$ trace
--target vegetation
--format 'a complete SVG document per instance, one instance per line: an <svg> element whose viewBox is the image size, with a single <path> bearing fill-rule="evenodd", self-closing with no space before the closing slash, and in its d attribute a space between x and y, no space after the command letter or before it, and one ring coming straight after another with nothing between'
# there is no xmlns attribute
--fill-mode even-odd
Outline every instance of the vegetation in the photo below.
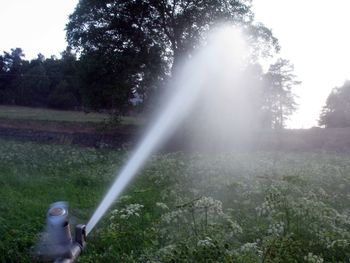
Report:
<svg viewBox="0 0 350 263"><path fill-rule="evenodd" d="M37 58L30 61L25 60L23 51L19 48L15 48L8 52L4 52L4 55L0 55L0 104L41 107L48 107L60 109L76 109L80 107L82 99L81 97L77 67L78 65L75 56L68 50L62 53L62 58L60 59L53 57L46 59L40 53Z"/></svg>
<svg viewBox="0 0 350 263"><path fill-rule="evenodd" d="M260 262L265 263L292 262L350 262L350 230L350 161L348 154L265 152L227 152L215 155L175 153L154 155L146 167L116 202L88 238L88 248L78 262ZM143 110L154 103L178 70L181 60L187 61L205 39L205 33L221 24L239 25L246 34L252 53L241 73L249 80L243 84L253 105L254 128L284 129L286 119L294 112L297 106L292 88L300 83L293 73L293 65L287 60L280 58L265 71L259 63L260 58L277 53L279 49L278 41L269 29L255 21L250 0L197 1L191 0L165 1L141 0L137 1L111 0L100 1L80 0L66 27L69 45L59 58L54 57L46 58L40 54L34 60L26 60L22 48L14 48L0 56L0 121L64 122L83 130L85 123L103 123L108 115L97 111L112 113L119 122L119 115ZM0 140L0 262L32 262L32 249L44 228L46 209L50 203L60 200L70 201L71 224L86 223L113 180L118 170L128 160L129 152L124 150L93 149ZM350 125L350 81L330 93L319 123L326 127L346 127ZM205 133L204 129L190 118L204 105L196 105L186 121ZM123 124L137 124L140 120L132 118L122 118ZM213 145L212 150L221 149L218 137L210 140ZM204 126L220 130L218 125L208 125L208 119L203 118ZM230 116L232 109L241 109L229 106L225 115ZM248 116L247 112L240 112L240 116ZM242 136L230 136L243 141ZM134 99L143 105L135 106ZM225 141L226 150L230 144Z"/></svg>
<svg viewBox="0 0 350 263"><path fill-rule="evenodd" d="M263 105L264 118L265 126L269 126L271 128L279 129L285 127L285 122L292 113L296 110L297 106L294 96L292 92L292 88L297 85L301 84L301 82L297 80L295 75L293 74L294 68L292 64L288 60L282 59L278 59L277 62L271 65L268 71L263 79L265 82L265 87L266 91L263 97L265 101Z"/></svg>
<svg viewBox="0 0 350 263"><path fill-rule="evenodd" d="M337 128L350 127L350 81L348 80L340 87L334 88L328 97L325 106L324 106L320 117L319 124L328 128Z"/></svg>
<svg viewBox="0 0 350 263"><path fill-rule="evenodd" d="M22 60L23 52L19 49L14 49L11 54L5 52L4 57L0 56L0 61L4 61L2 69L0 67L0 105L13 105L39 108L37 109L27 109L29 113L21 112L30 119L34 118L31 113L39 112L44 108L50 108L63 110L76 110L88 112L92 109L103 111L118 117L120 113L128 114L134 112L140 112L140 108L136 106L131 107L131 95L123 101L114 98L119 94L119 90L109 91L104 89L101 80L106 80L107 76L101 76L96 72L102 68L92 61L90 66L85 64L85 57L78 60L70 53L64 53L61 59L52 58L46 59L39 55L37 59L30 61ZM280 58L265 74L259 64L251 64L247 70L247 76L253 80L247 81L247 92L254 94L258 101L255 108L256 116L262 117L256 121L264 127L277 128L284 128L285 121L293 112L297 108L291 88L299 83L292 73L293 69L289 61ZM77 111L76 116L85 116L81 120L99 118L105 114L91 113L87 115ZM66 113L56 111L45 111L43 112L55 114L52 118L59 118ZM90 68L92 72L83 73L78 69L81 67ZM113 110L118 107L114 104L123 105L123 111ZM91 84L95 83L93 89L89 88ZM94 100L94 105L89 103ZM84 82L90 82L89 86ZM12 112L6 112L13 116ZM32 72L38 70L37 74ZM91 68L93 64L96 68Z"/></svg>
<svg viewBox="0 0 350 263"><path fill-rule="evenodd" d="M43 230L43 225L48 204L58 200L69 200L74 218L78 221L86 220L87 216L103 193L106 182L103 178L107 179L111 166L104 165L108 160L106 156L91 149L79 149L67 147L34 144L30 143L10 142L1 140L0 163L1 171L0 180L1 212L0 219L1 223L0 234L2 238L0 242L0 262L33 262L30 258L30 248L34 243L39 232ZM114 163L118 166L118 157L121 155L115 154Z"/></svg>
<svg viewBox="0 0 350 263"><path fill-rule="evenodd" d="M350 163L348 155L312 153L250 152L211 156L199 155L167 154L154 156L147 167L131 185L89 237L87 250L79 262L275 262L349 262L350 223L349 216ZM44 225L46 209L50 203L59 200L68 200L70 204L73 224L87 221L113 179L115 171L127 160L127 152L87 149L29 143L20 143L1 140L0 165L0 195L2 199L0 219L0 262L31 262L30 251Z"/></svg>
<svg viewBox="0 0 350 263"><path fill-rule="evenodd" d="M89 96L91 103L97 105L104 94L97 92L102 88L107 93L115 95L114 102L120 101L121 97L124 102L127 95L134 93L139 95L145 103L154 101L154 97L160 94L163 87L175 74L179 67L180 63L185 63L206 40L206 33L214 28L223 24L235 25L240 27L244 32L253 54L251 61L252 66L257 64L257 58L271 54L279 50L278 42L269 29L254 20L254 15L251 8L251 1L237 1L233 0L217 1L194 1L190 0L170 1L153 1L149 0L135 1L112 0L101 2L85 0L79 2L67 26L67 38L71 48L81 51L81 61L95 62L102 74L109 72L110 78L104 78L100 86L95 86L97 74L88 73L83 87L97 96ZM277 104L283 100L287 101L286 97L293 98L291 91L286 89L277 96L267 94L275 88L266 87L274 85L275 79L266 78L262 72L256 71L253 77L257 79L264 79L266 85L260 85L261 90L257 91L262 97L256 116L259 116L263 106L265 112L272 108L264 104L266 95ZM295 109L287 103L281 103L288 109L278 115L288 116ZM266 117L264 123L269 127L274 125L268 122L271 118ZM251 85L247 87L248 93L252 90L256 91L256 87ZM274 118L276 115L267 113Z"/></svg>
<svg viewBox="0 0 350 263"><path fill-rule="evenodd" d="M16 106L4 106L0 105L0 119L3 124L9 123L14 124L18 127L24 127L24 124L30 124L33 128L41 126L51 123L53 125L58 128L61 126L76 132L76 127L80 127L82 131L87 127L96 128L100 127L108 128L128 126L130 125L137 126L141 126L144 124L144 120L140 117L126 116L119 117L117 123L111 123L110 114L93 112L87 113L79 111L57 110L42 108L35 108Z"/></svg>
<svg viewBox="0 0 350 263"><path fill-rule="evenodd" d="M273 54L279 50L278 42L269 29L255 21L251 6L251 1L237 1L233 0L217 1L194 1L190 0L172 1L125 1L117 0L101 1L81 0L78 4L67 25L67 37L69 45L59 58L54 57L46 58L39 53L36 59L26 60L22 48L14 48L0 56L0 104L72 110L94 111L105 110L117 116L141 111L153 106L173 76L179 64L184 62L194 54L196 50L206 39L206 33L222 23L239 26L245 33L252 55L249 67L261 67L258 62L259 58ZM279 59L266 73L261 70L251 71L251 77L264 83L246 85L249 93L255 93L259 100L256 115L262 117L262 121L258 120L264 127L279 128L284 127L284 121L295 109L294 97L291 88L298 83L292 72L292 66L287 60Z"/></svg>
<svg viewBox="0 0 350 263"><path fill-rule="evenodd" d="M278 49L277 39L273 37L269 29L254 21L254 15L251 9L250 1L225 0L221 1L196 1L190 0L168 1L156 1L148 0L136 1L110 0L102 2L84 0L79 2L74 12L70 17L70 21L67 26L67 38L72 47L80 49L85 57L96 52L104 57L104 61L109 61L112 57L118 64L118 60L129 63L125 70L134 71L133 78L138 79L140 75L144 77L139 84L149 81L147 75L163 77L167 70L174 71L180 60L188 57L198 46L203 39L204 33L216 26L224 23L241 26L253 41L258 44L255 48L270 52L272 47Z"/></svg>
<svg viewBox="0 0 350 263"><path fill-rule="evenodd" d="M105 121L108 117L108 114L98 113L89 113L87 114L83 112L79 111L68 111L56 110L41 108L36 108L13 106L0 106L0 119L12 119L29 120L52 121L62 122L60 121L68 122L96 122L96 123Z"/></svg>

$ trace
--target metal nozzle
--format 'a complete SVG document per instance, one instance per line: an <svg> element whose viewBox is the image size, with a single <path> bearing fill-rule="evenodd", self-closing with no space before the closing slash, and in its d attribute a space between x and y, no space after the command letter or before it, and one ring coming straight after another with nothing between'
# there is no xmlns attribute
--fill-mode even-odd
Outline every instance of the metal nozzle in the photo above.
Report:
<svg viewBox="0 0 350 263"><path fill-rule="evenodd" d="M86 226L82 224L78 224L75 228L75 242L79 244L82 248L85 248L86 244Z"/></svg>

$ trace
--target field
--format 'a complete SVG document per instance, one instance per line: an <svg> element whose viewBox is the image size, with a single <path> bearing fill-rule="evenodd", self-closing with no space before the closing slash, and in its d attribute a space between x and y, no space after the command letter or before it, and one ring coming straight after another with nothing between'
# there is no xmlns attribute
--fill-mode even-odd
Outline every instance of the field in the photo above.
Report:
<svg viewBox="0 0 350 263"><path fill-rule="evenodd" d="M134 181L88 237L88 247L78 262L277 262L350 262L350 156L343 154L265 152L237 152L213 156L195 154L187 155L181 153L154 155L148 165ZM117 169L126 162L129 152L101 150L0 140L0 262L32 262L31 250L44 226L46 213L49 204L59 200L69 201L72 223L86 223L113 180Z"/></svg>
<svg viewBox="0 0 350 263"><path fill-rule="evenodd" d="M73 125L72 130L76 125L80 130L83 128L94 127L98 127L110 120L110 116L105 113L101 113L93 112L85 113L82 111L68 111L38 108L14 106L8 106L0 105L0 120L2 125L7 124L13 126L29 128L26 126L31 126L30 128L34 128L50 124L54 124L57 130L61 127L66 128ZM120 118L120 125L137 125L142 124L142 119L134 117L124 116Z"/></svg>
<svg viewBox="0 0 350 263"><path fill-rule="evenodd" d="M108 114L98 113L89 113L87 114L83 112L79 111L66 111L56 110L37 108L26 107L14 106L0 106L0 119L13 119L30 120L53 121L81 122L101 122L108 118Z"/></svg>

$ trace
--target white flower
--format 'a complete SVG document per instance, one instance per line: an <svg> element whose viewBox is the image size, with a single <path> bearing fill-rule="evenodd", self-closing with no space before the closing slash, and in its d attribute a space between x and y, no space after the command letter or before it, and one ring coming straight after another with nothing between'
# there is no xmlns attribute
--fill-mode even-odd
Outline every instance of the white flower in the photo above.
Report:
<svg viewBox="0 0 350 263"><path fill-rule="evenodd" d="M243 252L253 252L257 251L257 243L253 242L254 243L245 243L245 244L241 246L240 250Z"/></svg>
<svg viewBox="0 0 350 263"><path fill-rule="evenodd" d="M197 243L197 246L202 247L213 247L214 245L211 238L209 237L205 237L205 239L201 240L200 239Z"/></svg>
<svg viewBox="0 0 350 263"><path fill-rule="evenodd" d="M128 219L132 216L136 216L139 217L140 215L139 213L140 211L144 206L140 204L130 204L125 207L126 208L119 209L121 210L116 209L111 212L112 216L111 215L110 220L112 220L118 217L121 219Z"/></svg>
<svg viewBox="0 0 350 263"><path fill-rule="evenodd" d="M323 263L324 261L325 260L321 257L313 254L314 253L309 252L307 256L304 256L304 260L309 263Z"/></svg>
<svg viewBox="0 0 350 263"><path fill-rule="evenodd" d="M168 206L164 203L160 202L158 202L157 201L156 206L164 210L169 210Z"/></svg>
<svg viewBox="0 0 350 263"><path fill-rule="evenodd" d="M269 227L267 233L276 236L281 236L282 233L283 235L284 229L284 222L277 222L279 223L271 224Z"/></svg>

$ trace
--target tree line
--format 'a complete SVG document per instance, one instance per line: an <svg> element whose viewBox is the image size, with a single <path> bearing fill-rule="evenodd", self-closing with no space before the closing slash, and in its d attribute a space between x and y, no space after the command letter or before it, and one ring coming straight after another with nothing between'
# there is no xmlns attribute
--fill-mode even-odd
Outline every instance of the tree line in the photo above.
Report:
<svg viewBox="0 0 350 263"><path fill-rule="evenodd" d="M62 57L59 59L53 56L47 59L42 55L38 54L37 58L29 61L25 60L25 56L21 48L14 48L0 56L0 104L15 105L37 107L47 107L59 109L78 109L82 104L82 98L80 90L79 71L79 64L75 57L69 50L62 52Z"/></svg>
<svg viewBox="0 0 350 263"><path fill-rule="evenodd" d="M284 128L286 120L297 107L292 88L300 83L293 73L293 66L288 60L278 59L264 72L259 62L260 58L277 54L280 48L277 40L269 29L262 24L255 21L251 6L251 1L225 0L206 1L186 0L169 1L141 0L132 1L124 0L106 0L102 1L80 0L75 10L70 16L66 29L68 46L60 58L53 57L45 58L39 54L37 58L29 61L25 59L23 49L15 48L0 55L0 103L5 104L65 109L109 110L123 115L134 107L132 102L136 97L140 103L138 107L144 110L151 106L156 98L175 74L182 60L190 59L197 48L205 39L205 34L211 29L223 23L239 26L246 36L252 51L251 65L254 79L258 81L259 104L256 109L263 127L274 128ZM253 89L257 87L246 87Z"/></svg>
<svg viewBox="0 0 350 263"><path fill-rule="evenodd" d="M84 57L78 60L69 48L61 54L61 58L54 57L46 58L40 54L34 59L27 61L21 48L14 48L0 56L0 104L50 108L66 110L83 110L88 111L109 110L124 113L136 106L132 103L136 93L143 108L147 108L147 100L143 100L147 95L136 89L125 89L125 96L117 90L123 88L118 84L108 86L103 83L109 81L107 72L101 72L102 67L98 67L99 61ZM288 60L280 59L271 65L265 74L260 64L251 64L250 76L255 80L252 88L260 87L260 96L257 114L262 116L263 127L279 128L283 127L288 116L297 108L292 91L292 86L298 84L293 73L293 66ZM115 87L115 94L107 88ZM86 81L91 81L89 86ZM144 92L150 92L146 88Z"/></svg>

